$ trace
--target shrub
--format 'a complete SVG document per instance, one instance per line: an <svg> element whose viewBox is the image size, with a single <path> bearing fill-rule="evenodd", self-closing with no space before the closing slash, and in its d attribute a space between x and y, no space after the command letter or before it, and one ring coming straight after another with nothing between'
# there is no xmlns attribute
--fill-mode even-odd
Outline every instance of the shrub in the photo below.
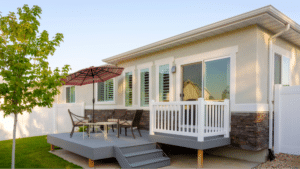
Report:
<svg viewBox="0 0 300 169"><path fill-rule="evenodd" d="M87 126L84 126L84 130L83 127L79 127L79 130L77 131L82 132L84 131L82 130L87 131Z"/></svg>

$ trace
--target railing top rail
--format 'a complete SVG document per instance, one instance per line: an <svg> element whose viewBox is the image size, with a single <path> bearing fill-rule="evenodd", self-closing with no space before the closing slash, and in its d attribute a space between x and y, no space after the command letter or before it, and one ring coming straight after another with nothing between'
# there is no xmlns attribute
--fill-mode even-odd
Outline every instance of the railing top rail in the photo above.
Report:
<svg viewBox="0 0 300 169"><path fill-rule="evenodd" d="M176 102L155 102L151 105L164 105L162 106L169 105L180 105L193 104L191 105L195 104L198 104L198 101L179 101L181 102L178 101Z"/></svg>
<svg viewBox="0 0 300 169"><path fill-rule="evenodd" d="M176 101L174 102L153 102L152 105L159 105L163 106L174 105L194 105L198 104L199 101ZM207 105L226 105L226 102L212 101L205 101L204 104Z"/></svg>
<svg viewBox="0 0 300 169"><path fill-rule="evenodd" d="M212 101L205 101L205 104L208 105L226 105L226 102L222 102Z"/></svg>

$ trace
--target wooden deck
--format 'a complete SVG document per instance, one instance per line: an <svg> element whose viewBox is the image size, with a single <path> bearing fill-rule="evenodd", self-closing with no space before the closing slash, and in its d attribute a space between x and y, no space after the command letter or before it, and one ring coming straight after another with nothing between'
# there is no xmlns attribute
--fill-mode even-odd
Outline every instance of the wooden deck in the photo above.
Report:
<svg viewBox="0 0 300 169"><path fill-rule="evenodd" d="M115 157L115 153L114 148L115 146L120 147L118 146L136 145L148 143L151 143L149 137L149 131L141 130L142 137L141 138L136 130L134 132L136 139L133 138L130 131L127 130L127 136L125 136L125 132L123 128L122 133L118 139L116 131L111 131L110 129L106 139L103 134L96 136L94 135L100 133L91 133L90 139L85 133L85 137L83 140L83 132L78 132L74 133L72 138L70 138L70 133L50 134L48 135L47 140L49 144L57 146L74 153L93 160L103 159L113 157Z"/></svg>

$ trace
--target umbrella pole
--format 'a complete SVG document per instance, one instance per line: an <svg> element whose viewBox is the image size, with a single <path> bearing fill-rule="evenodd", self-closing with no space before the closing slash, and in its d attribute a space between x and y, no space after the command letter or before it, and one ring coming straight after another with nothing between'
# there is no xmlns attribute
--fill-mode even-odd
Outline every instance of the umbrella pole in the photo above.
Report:
<svg viewBox="0 0 300 169"><path fill-rule="evenodd" d="M94 105L95 101L94 92L94 75L93 78L93 124L94 122ZM94 132L94 124L93 126L93 134Z"/></svg>

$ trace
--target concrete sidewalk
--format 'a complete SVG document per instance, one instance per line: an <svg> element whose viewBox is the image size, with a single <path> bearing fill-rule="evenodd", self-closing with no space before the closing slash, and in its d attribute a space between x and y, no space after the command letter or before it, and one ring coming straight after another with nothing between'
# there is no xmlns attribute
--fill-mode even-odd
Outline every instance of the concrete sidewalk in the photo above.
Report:
<svg viewBox="0 0 300 169"><path fill-rule="evenodd" d="M176 150L175 149L167 152L166 153L171 159L171 165L163 168L197 168L197 151L196 151L189 149L185 149L181 148ZM204 155L204 168L252 168L258 166L260 163L251 162L240 160L233 159L224 157L220 157L212 155ZM65 150L63 149L59 149L61 150L56 150L52 152L50 152L68 161L84 168L90 168L88 165L88 159L86 158ZM109 159L95 160L95 168L120 168L119 164L115 158L107 158Z"/></svg>

